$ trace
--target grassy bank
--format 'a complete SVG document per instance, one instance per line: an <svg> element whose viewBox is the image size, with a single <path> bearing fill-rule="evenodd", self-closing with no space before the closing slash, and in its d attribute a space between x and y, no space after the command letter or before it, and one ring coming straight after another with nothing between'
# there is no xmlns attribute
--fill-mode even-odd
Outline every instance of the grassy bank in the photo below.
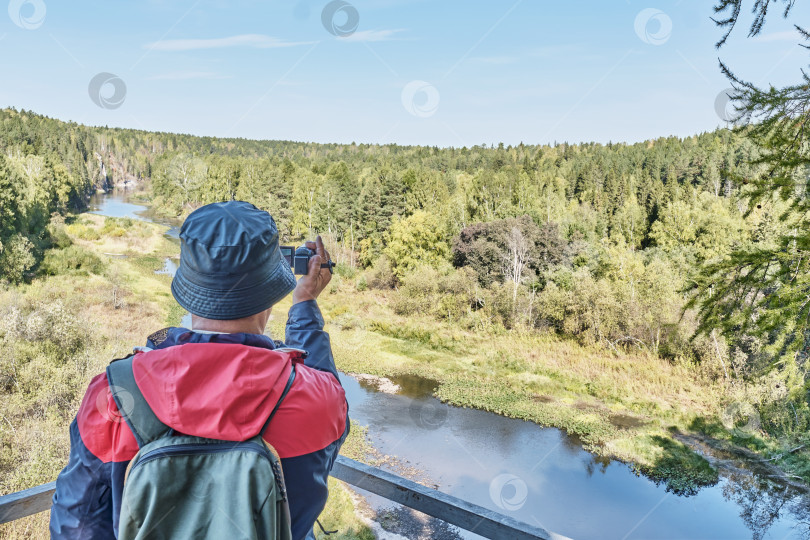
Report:
<svg viewBox="0 0 810 540"><path fill-rule="evenodd" d="M27 284L0 289L0 478L0 495L53 481L67 461L69 449L68 427L77 410L90 379L103 371L110 360L128 354L134 345L142 345L149 334L158 329L177 323L183 314L170 295L168 276L153 273L163 267L164 258L178 256L178 245L162 237L166 227L142 222L84 214L72 220L63 228L73 243L69 248L47 252L42 273ZM371 538L369 528L356 517L348 489L339 482L330 480L331 494L322 522L327 529L341 532L329 537L349 540ZM48 512L0 526L0 538L45 538L48 534ZM359 429L347 447L361 453L363 446L362 433Z"/></svg>
<svg viewBox="0 0 810 540"><path fill-rule="evenodd" d="M626 461L637 471L681 494L694 493L697 488L717 482L718 474L707 461L675 436L680 433L699 433L756 451L760 457L771 458L784 452L786 442L767 438L764 433L749 433L722 425L719 416L730 398L728 388L705 377L698 365L672 363L647 353L614 354L598 347L590 348L552 337L514 331L467 331L427 316L399 316L390 308L396 291L357 290L356 280L337 276L329 293L320 298L340 370L386 376L413 374L439 381L437 397L451 404L480 409L563 429L579 437L586 449L598 455ZM810 457L806 451L789 453L773 461L807 481ZM282 316L271 322L274 335L282 335L284 320Z"/></svg>
<svg viewBox="0 0 810 540"><path fill-rule="evenodd" d="M68 429L90 379L103 370L111 359L123 356L155 329L165 325L170 313L164 292L168 283L165 277L153 274L144 261L149 257L161 257L177 248L162 238L162 228L148 224L106 220L100 216L82 215L64 228L74 243L69 248L47 252L41 270L48 275L36 276L30 283L0 289L0 413L0 493L9 493L54 480L67 461L69 446ZM0 536L7 538L42 538L47 536L48 513L44 513L0 527Z"/></svg>

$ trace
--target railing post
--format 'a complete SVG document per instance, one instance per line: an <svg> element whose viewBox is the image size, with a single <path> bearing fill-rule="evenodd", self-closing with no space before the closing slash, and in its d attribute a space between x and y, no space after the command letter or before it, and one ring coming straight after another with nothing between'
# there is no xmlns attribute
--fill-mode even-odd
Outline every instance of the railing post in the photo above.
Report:
<svg viewBox="0 0 810 540"><path fill-rule="evenodd" d="M339 455L332 471L332 476L361 489L368 491L487 538L517 540L559 540L566 538L547 531L439 491L431 489L388 472L355 461Z"/></svg>
<svg viewBox="0 0 810 540"><path fill-rule="evenodd" d="M52 503L52 497L55 490L56 483L52 482L47 484L42 485L22 491L9 494L4 496L0 496L0 524L18 519L41 512L49 510Z"/></svg>

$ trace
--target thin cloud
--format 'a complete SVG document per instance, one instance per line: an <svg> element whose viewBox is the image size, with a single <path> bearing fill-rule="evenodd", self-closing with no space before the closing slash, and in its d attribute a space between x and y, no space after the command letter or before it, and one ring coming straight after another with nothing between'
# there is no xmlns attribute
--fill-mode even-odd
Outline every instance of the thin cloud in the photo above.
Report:
<svg viewBox="0 0 810 540"><path fill-rule="evenodd" d="M204 39L185 39L167 40L144 44L145 49L160 51L183 51L239 47L247 47L260 49L290 47L313 44L315 42L291 42L267 35L257 34L246 34L222 38Z"/></svg>
<svg viewBox="0 0 810 540"><path fill-rule="evenodd" d="M475 61L487 64L503 65L508 64L514 64L518 62L519 58L515 56L489 56L487 57L475 57L471 59Z"/></svg>
<svg viewBox="0 0 810 540"><path fill-rule="evenodd" d="M788 30L790 31L775 32L767 34L763 34L755 37L752 41L761 42L781 42L785 41L796 42L802 41L802 39L798 32L794 30Z"/></svg>
<svg viewBox="0 0 810 540"><path fill-rule="evenodd" d="M171 73L159 74L148 78L148 80L172 80L179 81L184 80L205 79L209 80L222 79L228 79L232 78L231 76L223 75L212 72L173 72Z"/></svg>
<svg viewBox="0 0 810 540"><path fill-rule="evenodd" d="M395 34L403 31L403 29L392 29L388 30L366 30L352 33L352 34L340 38L341 41L362 42L372 42L389 41L398 39L394 37Z"/></svg>
<svg viewBox="0 0 810 540"><path fill-rule="evenodd" d="M550 58L568 56L583 51L584 49L583 45L579 44L562 44L558 45L548 46L534 48L530 51L529 56L540 58Z"/></svg>

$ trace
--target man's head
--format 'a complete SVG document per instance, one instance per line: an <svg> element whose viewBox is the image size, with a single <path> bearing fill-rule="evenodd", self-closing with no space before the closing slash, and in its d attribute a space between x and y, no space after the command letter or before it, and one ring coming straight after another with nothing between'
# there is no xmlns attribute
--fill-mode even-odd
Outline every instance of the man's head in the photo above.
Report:
<svg viewBox="0 0 810 540"><path fill-rule="evenodd" d="M199 319L234 321L246 318L266 323L270 308L292 291L296 285L295 277L279 250L278 229L271 215L242 200L206 205L192 212L185 221L180 231L181 247L180 264L171 286L172 294L180 305Z"/></svg>

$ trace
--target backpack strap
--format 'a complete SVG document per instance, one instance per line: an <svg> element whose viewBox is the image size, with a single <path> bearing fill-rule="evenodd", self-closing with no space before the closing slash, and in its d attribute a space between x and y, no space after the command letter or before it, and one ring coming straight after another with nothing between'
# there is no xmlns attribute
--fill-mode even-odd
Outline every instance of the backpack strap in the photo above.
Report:
<svg viewBox="0 0 810 540"><path fill-rule="evenodd" d="M282 402L288 393L291 387L296 375L295 363L291 361L291 369L289 377L285 387L279 399L270 414L267 420L262 427L258 435L262 436L269 425L274 416L278 410Z"/></svg>
<svg viewBox="0 0 810 540"><path fill-rule="evenodd" d="M120 413L133 433L139 448L161 437L170 431L169 427L159 420L145 399L136 382L133 371L133 362L134 354L126 358L114 361L109 364L106 371L111 393Z"/></svg>

